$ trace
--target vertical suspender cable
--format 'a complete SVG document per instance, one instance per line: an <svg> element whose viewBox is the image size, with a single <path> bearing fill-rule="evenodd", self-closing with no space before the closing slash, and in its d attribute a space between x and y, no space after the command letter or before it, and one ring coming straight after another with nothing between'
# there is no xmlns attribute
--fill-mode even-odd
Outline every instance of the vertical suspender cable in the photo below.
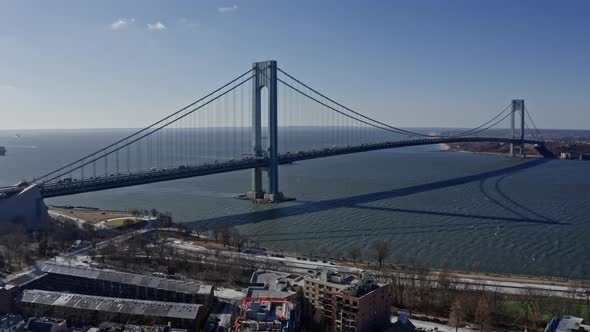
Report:
<svg viewBox="0 0 590 332"><path fill-rule="evenodd" d="M232 124L233 145L232 148L232 158L237 160L241 159L240 142L241 135L240 128L240 119L239 100L239 91L236 87L233 92L232 101L233 107L231 124Z"/></svg>

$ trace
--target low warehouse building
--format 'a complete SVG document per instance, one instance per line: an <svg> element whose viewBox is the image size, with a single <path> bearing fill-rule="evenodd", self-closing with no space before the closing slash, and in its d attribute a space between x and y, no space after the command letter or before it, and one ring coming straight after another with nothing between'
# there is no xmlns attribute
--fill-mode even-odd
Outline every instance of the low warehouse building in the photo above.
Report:
<svg viewBox="0 0 590 332"><path fill-rule="evenodd" d="M126 299L68 293L38 290L24 290L16 299L17 308L23 314L33 316L43 316L62 317L72 324L81 325L95 324L106 321L139 325L168 324L172 327L186 329L190 331L198 331L207 315L206 308L198 304L163 302Z"/></svg>
<svg viewBox="0 0 590 332"><path fill-rule="evenodd" d="M44 281L48 286L42 288L48 290L62 291L66 290L76 293L145 300L207 304L213 299L213 287L209 285L204 285L186 281L174 280L158 277L108 270L68 266L46 263L39 266L39 270L48 274Z"/></svg>
<svg viewBox="0 0 590 332"><path fill-rule="evenodd" d="M36 289L52 291L66 291L83 294L143 300L190 303L208 305L214 300L213 286L200 284L193 282L177 280L138 274L99 269L63 265L51 263L42 263L32 269L28 272L5 280L5 285L0 288L0 313L10 313L14 298L27 289Z"/></svg>

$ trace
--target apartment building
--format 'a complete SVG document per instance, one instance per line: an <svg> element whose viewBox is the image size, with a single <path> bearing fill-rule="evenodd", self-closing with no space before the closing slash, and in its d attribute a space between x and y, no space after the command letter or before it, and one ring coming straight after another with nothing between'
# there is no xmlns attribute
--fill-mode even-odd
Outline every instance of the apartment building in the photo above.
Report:
<svg viewBox="0 0 590 332"><path fill-rule="evenodd" d="M303 286L304 308L305 318L313 320L316 324L320 324L328 331L344 332L348 331L353 332L378 331L388 323L391 315L391 302L388 284L380 284L366 273L362 274L360 278L352 275L348 276L326 271L322 271L317 274L305 277Z"/></svg>
<svg viewBox="0 0 590 332"><path fill-rule="evenodd" d="M235 332L267 331L286 332L295 332L299 330L300 314L300 303L297 288L303 281L303 277L298 275L273 271L260 270L253 273L247 293L246 297L243 301L241 307L241 313L235 321Z"/></svg>

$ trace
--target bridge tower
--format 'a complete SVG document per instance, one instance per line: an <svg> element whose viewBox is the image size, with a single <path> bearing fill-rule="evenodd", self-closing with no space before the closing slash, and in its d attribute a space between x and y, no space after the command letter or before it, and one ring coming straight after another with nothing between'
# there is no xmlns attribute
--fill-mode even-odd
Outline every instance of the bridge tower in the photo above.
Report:
<svg viewBox="0 0 590 332"><path fill-rule="evenodd" d="M523 99L513 99L511 105L511 134L513 140L520 139L520 157L526 157L524 141L525 129L525 105ZM517 137L517 133L515 127L515 120L517 111L520 116L520 129ZM510 145L510 156L515 157L514 141Z"/></svg>
<svg viewBox="0 0 590 332"><path fill-rule="evenodd" d="M255 168L252 172L252 186L251 191L246 195L250 199L264 199L270 202L278 202L283 200L283 194L279 191L278 174L278 137L277 86L277 61L265 61L253 63L253 69L255 76L253 81L252 100L252 127L251 142L254 156L257 158L268 158L268 164L264 167ZM268 151L263 151L262 142L262 103L267 103L268 115L269 143ZM266 193L262 187L262 171L266 171L268 176L268 187ZM264 87L268 89L268 100L262 100L262 91Z"/></svg>

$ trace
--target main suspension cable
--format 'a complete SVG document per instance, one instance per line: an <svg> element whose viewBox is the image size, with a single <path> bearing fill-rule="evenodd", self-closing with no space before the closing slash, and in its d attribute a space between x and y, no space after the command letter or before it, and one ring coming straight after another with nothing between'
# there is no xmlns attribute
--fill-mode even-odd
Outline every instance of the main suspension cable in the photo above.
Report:
<svg viewBox="0 0 590 332"><path fill-rule="evenodd" d="M368 120L376 123L380 125L391 129L397 131L401 134L407 135L427 137L442 137L437 135L428 135L415 132L407 130L392 126L377 120L364 115L332 99L320 92L314 89L308 85L294 77L280 68L278 68L279 71L296 82L310 90L316 94L329 101L359 116ZM464 136L469 134L485 126L490 123L496 119L504 113L510 106L509 105L493 118L481 125L477 127L451 136Z"/></svg>
<svg viewBox="0 0 590 332"><path fill-rule="evenodd" d="M485 128L482 129L475 132L471 132L470 135L472 135L480 133L489 129L495 126L503 121L509 116L511 115L511 112L509 112L500 119L494 123L490 125ZM455 137L454 135L453 137Z"/></svg>
<svg viewBox="0 0 590 332"><path fill-rule="evenodd" d="M349 114L343 112L317 99L285 82L282 79L278 78L276 79L283 84L299 93L304 96L330 109L338 113L347 117L363 123L376 128L392 132L399 134L399 132L385 127L383 127L355 117Z"/></svg>
<svg viewBox="0 0 590 332"><path fill-rule="evenodd" d="M530 114L528 110L525 105L525 111L527 115L527 116L531 122L538 136L540 137L542 136L539 129L537 127Z"/></svg>
<svg viewBox="0 0 590 332"><path fill-rule="evenodd" d="M145 137L157 132L171 124L193 113L198 110L222 97L232 91L236 88L247 82L256 76L255 74L237 84L230 89L200 105L186 113L154 129L149 132L122 145L113 150L103 154L69 170L68 172L71 172L94 162L115 152L140 140ZM53 177L42 182L44 184L58 178L62 176L62 174ZM90 156L98 154L96 152ZM89 157L87 157L82 159L83 160ZM56 173L55 170L52 174ZM163 121L159 121L160 123ZM101 150L104 151L105 149Z"/></svg>
<svg viewBox="0 0 590 332"><path fill-rule="evenodd" d="M459 137L469 135L481 128L487 125L496 119L500 116L507 110L511 107L511 104L508 105L508 106L490 120L483 124L477 127L458 134L452 135L451 136L455 137ZM510 114L510 113L511 112L507 113Z"/></svg>
<svg viewBox="0 0 590 332"><path fill-rule="evenodd" d="M33 182L37 181L40 179L48 177L52 175L89 158L123 142L134 137L159 124L173 117L182 112L213 95L234 83L252 71L252 69L250 69L229 82L203 97L182 108L177 111L158 121L145 128L138 131L105 147L86 156L59 168L53 171L42 176L36 178L31 181Z"/></svg>
<svg viewBox="0 0 590 332"><path fill-rule="evenodd" d="M357 112L350 108L330 98L316 90L284 71L280 68L277 68L280 72L311 91L325 99L347 110L352 113L365 119L369 121L374 122L382 126L386 127L399 133L400 134L416 136L431 137L435 137L435 136L418 133L391 126L385 123L381 122L377 120L364 115L361 113Z"/></svg>

